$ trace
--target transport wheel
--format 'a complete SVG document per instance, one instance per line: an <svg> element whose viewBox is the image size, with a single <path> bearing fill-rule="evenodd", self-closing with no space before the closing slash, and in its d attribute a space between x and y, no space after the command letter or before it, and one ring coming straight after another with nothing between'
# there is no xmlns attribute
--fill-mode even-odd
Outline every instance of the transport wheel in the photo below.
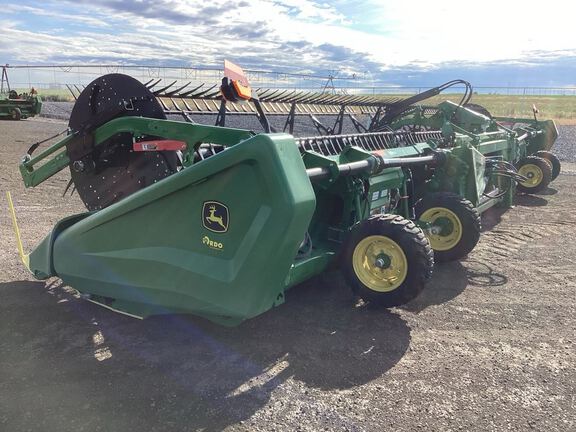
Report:
<svg viewBox="0 0 576 432"><path fill-rule="evenodd" d="M11 119L17 121L21 119L21 112L19 108L13 108L10 113L11 115Z"/></svg>
<svg viewBox="0 0 576 432"><path fill-rule="evenodd" d="M517 186L517 191L530 194L531 193L536 193L545 190L548 186L552 179L553 166L552 163L547 160L537 156L529 156L517 163L518 173L527 178L527 182L519 182Z"/></svg>
<svg viewBox="0 0 576 432"><path fill-rule="evenodd" d="M448 192L438 192L426 196L416 204L416 216L428 238L437 262L444 262L457 260L464 257L473 250L480 238L481 221L479 213L470 201L456 194Z"/></svg>
<svg viewBox="0 0 576 432"><path fill-rule="evenodd" d="M538 151L533 155L544 159L551 163L552 167L552 174L551 181L553 181L557 178L560 173L561 169L561 162L555 154L548 151Z"/></svg>
<svg viewBox="0 0 576 432"><path fill-rule="evenodd" d="M397 215L380 214L361 222L351 233L345 244L343 257L344 261L343 270L345 278L355 293L366 301L387 307L399 306L413 299L421 292L432 273L434 263L433 252L422 230L411 221Z"/></svg>

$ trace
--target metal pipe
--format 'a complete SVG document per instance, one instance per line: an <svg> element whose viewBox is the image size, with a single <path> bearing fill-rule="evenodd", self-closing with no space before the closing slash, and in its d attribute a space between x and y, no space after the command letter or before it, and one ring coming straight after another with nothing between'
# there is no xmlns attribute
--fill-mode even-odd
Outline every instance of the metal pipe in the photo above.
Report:
<svg viewBox="0 0 576 432"><path fill-rule="evenodd" d="M429 164L442 164L446 158L445 153L434 153L434 154L427 156L412 157L398 158L390 158L386 159L379 155L373 154L374 156L379 158L379 161L383 168L396 167L406 167L418 165Z"/></svg>
<svg viewBox="0 0 576 432"><path fill-rule="evenodd" d="M337 165L338 176L348 176L367 171L373 174L377 174L387 168L398 167L406 167L427 164L435 165L442 164L446 158L443 153L435 153L429 156L425 156L402 158L384 158L378 154L373 153L371 158L360 161ZM325 179L331 177L333 170L329 167L315 167L306 170L307 174L311 181L315 181Z"/></svg>

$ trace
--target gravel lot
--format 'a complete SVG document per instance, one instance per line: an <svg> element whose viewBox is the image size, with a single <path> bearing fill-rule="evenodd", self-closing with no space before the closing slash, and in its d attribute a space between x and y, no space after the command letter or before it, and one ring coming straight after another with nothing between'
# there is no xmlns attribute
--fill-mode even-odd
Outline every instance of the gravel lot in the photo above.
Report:
<svg viewBox="0 0 576 432"><path fill-rule="evenodd" d="M559 138L555 144L553 151L554 151L561 161L576 162L576 126L564 126L560 125L562 126L557 126L559 134Z"/></svg>
<svg viewBox="0 0 576 432"><path fill-rule="evenodd" d="M337 271L323 275L289 291L286 304L235 328L223 328L191 316L165 316L136 321L83 301L56 279L46 283L32 280L16 257L16 246L7 212L1 212L0 291L0 431L219 431L316 431L320 430L377 431L466 431L576 431L576 298L575 189L576 164L564 163L562 174L549 189L539 196L518 196L515 208L503 213L494 209L483 217L484 233L474 253L461 262L437 266L431 283L421 296L405 307L386 310L355 306ZM58 219L83 210L77 196L61 196L69 175L62 172L36 189L24 190L16 165L31 143L62 130L67 124L47 119L34 119L18 122L0 121L0 189L12 191L26 249L30 249L46 235ZM573 140L563 140L562 159L574 161ZM574 128L562 128L561 133L569 139Z"/></svg>

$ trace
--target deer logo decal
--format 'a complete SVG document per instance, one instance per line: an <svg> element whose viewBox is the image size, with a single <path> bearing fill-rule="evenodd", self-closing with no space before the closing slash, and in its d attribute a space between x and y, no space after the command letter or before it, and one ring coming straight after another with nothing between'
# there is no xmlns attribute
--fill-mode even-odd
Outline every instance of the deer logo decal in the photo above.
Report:
<svg viewBox="0 0 576 432"><path fill-rule="evenodd" d="M228 230L229 222L229 210L224 204L214 201L208 201L203 203L202 221L205 228L213 232L219 233L223 233Z"/></svg>

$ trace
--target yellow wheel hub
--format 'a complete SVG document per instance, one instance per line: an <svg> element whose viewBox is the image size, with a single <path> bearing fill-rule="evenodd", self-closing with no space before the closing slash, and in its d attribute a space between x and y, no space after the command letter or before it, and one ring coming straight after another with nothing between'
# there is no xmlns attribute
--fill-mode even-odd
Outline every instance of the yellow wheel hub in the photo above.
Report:
<svg viewBox="0 0 576 432"><path fill-rule="evenodd" d="M365 238L360 241L355 248L353 253L352 262L354 271L359 280L368 288L374 291L381 292L389 292L394 290L402 284L407 276L408 268L407 260L403 250L396 242L385 236L377 235L373 235Z"/></svg>
<svg viewBox="0 0 576 432"><path fill-rule="evenodd" d="M455 213L447 208L439 207L435 207L427 210L420 216L420 221L427 223L430 227L426 232L428 239L433 250L442 251L446 251L455 247L461 241L463 230L461 221Z"/></svg>
<svg viewBox="0 0 576 432"><path fill-rule="evenodd" d="M527 178L527 181L520 183L525 187L531 188L536 187L542 182L543 178L543 174L542 169L538 166L534 164L523 164L518 171L519 174Z"/></svg>

